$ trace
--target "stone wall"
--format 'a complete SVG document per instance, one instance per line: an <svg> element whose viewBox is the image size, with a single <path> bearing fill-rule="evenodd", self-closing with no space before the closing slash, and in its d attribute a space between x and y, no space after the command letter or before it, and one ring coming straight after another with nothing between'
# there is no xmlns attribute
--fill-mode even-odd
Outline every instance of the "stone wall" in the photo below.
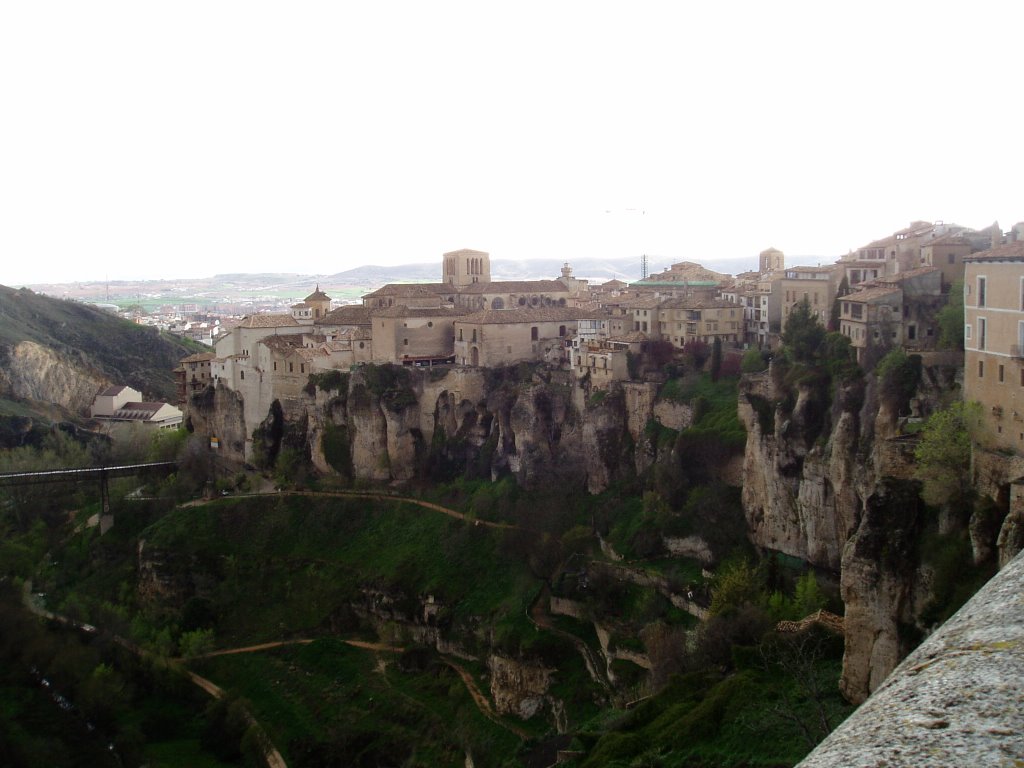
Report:
<svg viewBox="0 0 1024 768"><path fill-rule="evenodd" d="M916 768L963 766L1007 766L1024 764L1024 610L1024 557L1018 555L937 631L902 662L866 702L799 764L801 768L853 768L873 766L912 766Z"/></svg>

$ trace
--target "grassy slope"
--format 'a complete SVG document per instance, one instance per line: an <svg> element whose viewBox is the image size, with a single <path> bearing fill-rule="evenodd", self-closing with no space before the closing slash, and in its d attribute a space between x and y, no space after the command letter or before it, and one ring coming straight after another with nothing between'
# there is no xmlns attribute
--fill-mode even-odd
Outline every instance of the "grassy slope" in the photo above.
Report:
<svg viewBox="0 0 1024 768"><path fill-rule="evenodd" d="M95 369L112 379L140 390L144 396L173 401L175 391L172 371L180 359L200 348L196 345L149 327L140 326L82 303L60 300L36 294L26 289L16 290L0 285L0 348L6 348L23 341L31 341L54 350L64 358ZM0 364L6 363L0 353Z"/></svg>

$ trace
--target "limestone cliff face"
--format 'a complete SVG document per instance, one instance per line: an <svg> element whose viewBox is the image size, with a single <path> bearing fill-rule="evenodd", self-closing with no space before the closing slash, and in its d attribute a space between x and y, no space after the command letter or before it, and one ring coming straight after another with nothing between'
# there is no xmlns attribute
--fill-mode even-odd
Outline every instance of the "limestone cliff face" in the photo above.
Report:
<svg viewBox="0 0 1024 768"><path fill-rule="evenodd" d="M5 350L5 363L0 366L0 392L5 396L35 400L58 405L73 413L81 415L86 414L97 393L112 383L107 377L75 360L63 357L52 349L29 341L23 341Z"/></svg>
<svg viewBox="0 0 1024 768"><path fill-rule="evenodd" d="M569 373L552 369L533 374L528 381L515 380L515 373L468 368L445 370L400 369L394 380L381 385L378 374L362 369L338 376L326 389L312 387L298 397L277 401L268 414L251 415L240 394L219 385L190 400L187 414L195 430L220 436L223 455L238 461L251 459L254 433L271 442L289 429L304 423L311 461L319 471L374 483L404 483L426 467L444 465L448 471L486 477L510 472L524 488L560 486L598 493L613 483L645 472L657 461L667 461L645 435L645 427L653 420L672 429L686 428L693 419L689 406L657 402L655 384L630 384L590 404Z"/></svg>
<svg viewBox="0 0 1024 768"><path fill-rule="evenodd" d="M930 572L918 562L916 544L924 525L923 510L913 475L913 441L898 436L896 414L877 400L872 379L862 391L855 385L838 390L832 406L818 402L809 387L798 387L791 408L769 373L744 378L738 410L748 432L743 475L743 503L752 542L760 548L782 552L839 574L841 595L845 605L846 643L841 688L850 701L861 702L876 688L909 650L906 629L915 627L930 593ZM827 419L830 429L819 426Z"/></svg>
<svg viewBox="0 0 1024 768"><path fill-rule="evenodd" d="M222 384L215 387L210 387L193 397L187 407L187 417L192 429L200 434L219 437L221 453L228 458L239 462L244 459L246 438L248 434L244 418L244 409L241 395Z"/></svg>
<svg viewBox="0 0 1024 768"><path fill-rule="evenodd" d="M842 411L826 442L808 441L807 425L813 408L817 408L807 387L801 387L793 410L788 414L775 402L781 399L767 375L744 379L739 405L739 414L748 434L743 467L743 504L752 541L758 546L801 558L823 568L839 571L843 546L859 520L861 500L874 479L863 474L864 467L856 464L860 438L857 413Z"/></svg>

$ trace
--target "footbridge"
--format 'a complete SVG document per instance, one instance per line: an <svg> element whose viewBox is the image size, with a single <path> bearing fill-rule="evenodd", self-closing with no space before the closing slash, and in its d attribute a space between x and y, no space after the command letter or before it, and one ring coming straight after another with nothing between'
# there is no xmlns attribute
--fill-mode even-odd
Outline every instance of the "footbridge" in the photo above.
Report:
<svg viewBox="0 0 1024 768"><path fill-rule="evenodd" d="M109 515L109 479L150 473L161 474L168 474L177 468L177 462L149 462L93 467L4 473L0 473L0 487L68 482L98 481L100 484L103 515Z"/></svg>

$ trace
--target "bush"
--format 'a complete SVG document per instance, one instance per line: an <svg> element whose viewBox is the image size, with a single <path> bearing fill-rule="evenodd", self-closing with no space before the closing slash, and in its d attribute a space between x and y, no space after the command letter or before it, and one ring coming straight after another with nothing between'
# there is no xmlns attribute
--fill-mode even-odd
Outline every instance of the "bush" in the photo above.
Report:
<svg viewBox="0 0 1024 768"><path fill-rule="evenodd" d="M759 349L752 347L745 352L741 361L740 368L743 373L752 373L761 372L767 369L768 365L767 361L762 353Z"/></svg>

